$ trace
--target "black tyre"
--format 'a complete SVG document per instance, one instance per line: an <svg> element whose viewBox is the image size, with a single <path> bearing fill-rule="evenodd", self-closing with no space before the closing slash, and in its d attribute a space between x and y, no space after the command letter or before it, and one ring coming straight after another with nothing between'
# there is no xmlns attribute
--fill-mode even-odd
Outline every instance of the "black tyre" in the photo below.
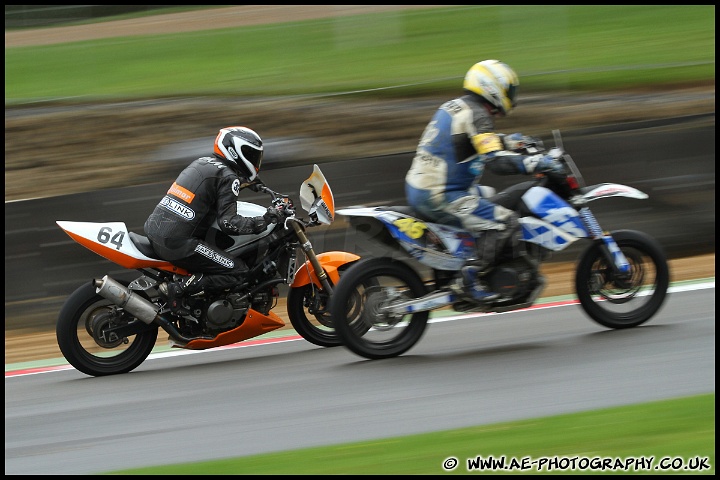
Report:
<svg viewBox="0 0 720 480"><path fill-rule="evenodd" d="M309 342L322 347L334 347L342 345L333 325L329 309L329 296L326 291L311 283L303 286L289 289L287 300L287 309L290 322L299 335ZM362 323L355 322L356 328L361 330L364 328ZM344 274L345 268L339 271L341 279Z"/></svg>
<svg viewBox="0 0 720 480"><path fill-rule="evenodd" d="M334 291L331 306L331 312L337 334L345 346L357 355L370 359L380 359L398 356L406 352L420 340L426 328L429 315L428 311L411 314L391 314L384 311L384 307L396 302L422 297L428 292L423 281L416 271L407 265L389 258L367 258L359 261L347 270Z"/></svg>
<svg viewBox="0 0 720 480"><path fill-rule="evenodd" d="M325 291L310 282L310 284L290 289L287 298L287 309L290 322L299 335L309 342L322 347L334 347L342 344L337 336L331 320L330 314L327 308L329 297Z"/></svg>
<svg viewBox="0 0 720 480"><path fill-rule="evenodd" d="M68 298L60 311L56 328L56 335L59 347L66 360L79 371L91 376L102 376L126 373L138 367L148 356L154 347L158 334L158 326L141 325L137 334L121 338L111 338L103 333L107 328L126 324L131 321L139 321L124 313L110 301L95 293L95 287L89 282L74 291Z"/></svg>
<svg viewBox="0 0 720 480"><path fill-rule="evenodd" d="M618 276L613 271L602 251L599 244L594 244L583 253L577 267L575 283L577 296L585 312L596 322L608 328L619 329L635 327L647 321L657 313L665 301L670 281L669 269L666 257L660 244L653 238L641 232L628 230L624 230L611 233L614 239L631 266L629 273Z"/></svg>

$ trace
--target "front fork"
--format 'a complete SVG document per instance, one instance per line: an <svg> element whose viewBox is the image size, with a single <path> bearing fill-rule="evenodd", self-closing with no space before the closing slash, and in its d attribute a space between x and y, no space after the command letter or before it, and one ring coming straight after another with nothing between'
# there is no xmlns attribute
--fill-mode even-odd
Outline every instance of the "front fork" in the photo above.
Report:
<svg viewBox="0 0 720 480"><path fill-rule="evenodd" d="M613 238L609 233L603 231L596 219L588 207L583 207L579 213L592 239L603 241L600 245L601 250L605 256L608 263L612 267L614 274L627 274L630 270L629 262Z"/></svg>
<svg viewBox="0 0 720 480"><path fill-rule="evenodd" d="M296 221L292 221L287 223L289 223L295 232L300 242L300 246L314 269L316 275L324 290L328 295L332 294L333 288L327 274L320 263L314 250L312 244L301 226Z"/></svg>

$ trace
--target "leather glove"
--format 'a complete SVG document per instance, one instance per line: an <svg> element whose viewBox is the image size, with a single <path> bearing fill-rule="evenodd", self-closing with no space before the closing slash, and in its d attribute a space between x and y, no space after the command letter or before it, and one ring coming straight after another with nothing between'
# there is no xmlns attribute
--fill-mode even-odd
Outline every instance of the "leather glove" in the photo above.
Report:
<svg viewBox="0 0 720 480"><path fill-rule="evenodd" d="M255 217L252 217L253 223L253 234L257 234L263 232L267 227L269 223L265 220L264 216L259 216Z"/></svg>
<svg viewBox="0 0 720 480"><path fill-rule="evenodd" d="M565 169L563 163L558 159L562 157L564 152L558 148L552 148L549 152L540 159L535 167L534 172L542 172L565 173Z"/></svg>
<svg viewBox="0 0 720 480"><path fill-rule="evenodd" d="M266 212L262 218L269 224L279 223L283 217L282 213L275 207L268 207Z"/></svg>
<svg viewBox="0 0 720 480"><path fill-rule="evenodd" d="M519 133L512 133L514 134L507 135L502 138L506 149L512 151L521 152L534 146L535 151L540 151L544 150L543 142L538 138L523 135Z"/></svg>
<svg viewBox="0 0 720 480"><path fill-rule="evenodd" d="M563 156L564 152L563 150L557 147L554 147L547 152L547 155L553 157L554 159L558 160Z"/></svg>

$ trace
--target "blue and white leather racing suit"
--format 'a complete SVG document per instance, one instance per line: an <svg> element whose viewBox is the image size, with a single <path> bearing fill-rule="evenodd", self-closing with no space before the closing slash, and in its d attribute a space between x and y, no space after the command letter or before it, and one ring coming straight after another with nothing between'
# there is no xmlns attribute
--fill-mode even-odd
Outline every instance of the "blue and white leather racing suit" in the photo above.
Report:
<svg viewBox="0 0 720 480"><path fill-rule="evenodd" d="M517 227L517 215L511 210L495 204L487 198L495 191L478 183L486 167L496 175L532 174L544 155L525 155L517 152L530 137L525 137L520 134L505 135L494 132L494 118L486 106L471 93L447 102L440 106L423 133L410 168L406 175L406 195L408 203L423 215L437 222L466 227L478 240L478 265L487 266L492 263L498 251Z"/></svg>

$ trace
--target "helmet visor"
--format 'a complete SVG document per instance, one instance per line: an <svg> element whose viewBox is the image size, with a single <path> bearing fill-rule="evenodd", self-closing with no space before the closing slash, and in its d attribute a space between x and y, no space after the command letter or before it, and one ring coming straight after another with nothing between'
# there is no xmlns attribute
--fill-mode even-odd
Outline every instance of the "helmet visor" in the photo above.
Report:
<svg viewBox="0 0 720 480"><path fill-rule="evenodd" d="M243 142L240 148L241 154L245 161L254 167L256 172L260 170L263 158L263 147L258 147L249 143Z"/></svg>
<svg viewBox="0 0 720 480"><path fill-rule="evenodd" d="M513 108L516 106L517 91L518 87L517 85L511 83L507 91L507 96Z"/></svg>

